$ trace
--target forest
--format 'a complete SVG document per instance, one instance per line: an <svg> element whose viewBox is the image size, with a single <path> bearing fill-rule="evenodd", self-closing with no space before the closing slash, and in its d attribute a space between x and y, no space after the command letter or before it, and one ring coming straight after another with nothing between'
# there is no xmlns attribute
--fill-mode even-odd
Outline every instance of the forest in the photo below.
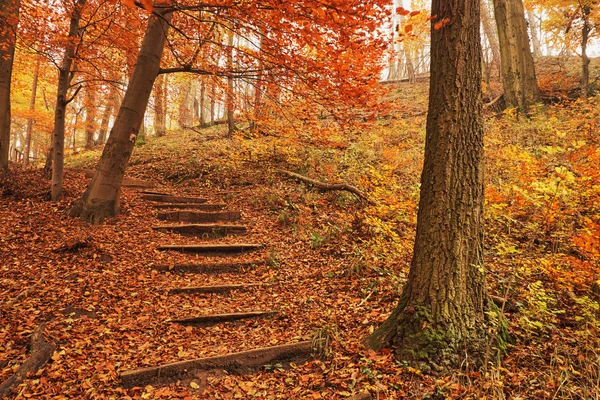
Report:
<svg viewBox="0 0 600 400"><path fill-rule="evenodd" d="M0 0L0 399L583 399L600 398L600 0Z"/></svg>

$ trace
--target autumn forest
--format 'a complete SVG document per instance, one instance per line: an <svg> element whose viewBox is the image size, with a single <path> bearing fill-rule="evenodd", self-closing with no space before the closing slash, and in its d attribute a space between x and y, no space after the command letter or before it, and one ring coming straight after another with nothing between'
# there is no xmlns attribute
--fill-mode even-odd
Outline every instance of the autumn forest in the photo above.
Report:
<svg viewBox="0 0 600 400"><path fill-rule="evenodd" d="M600 1L594 0L53 0L0 0L0 399L600 399Z"/></svg>

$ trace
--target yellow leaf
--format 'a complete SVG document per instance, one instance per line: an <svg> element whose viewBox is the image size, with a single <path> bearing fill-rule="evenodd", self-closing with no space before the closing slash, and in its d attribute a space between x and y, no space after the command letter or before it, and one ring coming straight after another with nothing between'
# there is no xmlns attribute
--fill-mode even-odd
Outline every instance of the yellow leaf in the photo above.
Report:
<svg viewBox="0 0 600 400"><path fill-rule="evenodd" d="M190 387L192 387L194 389L198 389L199 387L199 386L195 381L191 381L190 383Z"/></svg>

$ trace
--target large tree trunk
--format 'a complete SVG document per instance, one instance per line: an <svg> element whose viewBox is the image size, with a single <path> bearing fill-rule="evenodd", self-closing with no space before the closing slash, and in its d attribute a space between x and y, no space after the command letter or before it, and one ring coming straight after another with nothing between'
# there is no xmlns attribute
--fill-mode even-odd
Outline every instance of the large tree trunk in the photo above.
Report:
<svg viewBox="0 0 600 400"><path fill-rule="evenodd" d="M108 217L116 215L119 210L119 193L125 171L139 131L152 89L154 82L158 75L162 55L172 13L168 13L161 18L154 15L150 17L143 41L127 90L108 140L104 148L99 164L90 184L82 198L73 205L70 214L97 224Z"/></svg>
<svg viewBox="0 0 600 400"><path fill-rule="evenodd" d="M86 117L85 121L86 139L86 143L85 148L89 150L93 148L94 144L94 135L96 130L95 121L96 117L95 94L92 88L88 86L86 96Z"/></svg>
<svg viewBox="0 0 600 400"><path fill-rule="evenodd" d="M479 0L433 0L431 13L439 20L447 19L449 23L439 30L431 29L431 76L424 165L422 174L416 236L413 257L408 278L397 307L385 323L367 339L367 344L374 349L393 346L399 359L440 369L460 366L466 354L470 365L481 363L487 342L485 278L483 266L483 132L481 82L481 57Z"/></svg>
<svg viewBox="0 0 600 400"><path fill-rule="evenodd" d="M587 54L587 49L589 38L590 32L593 28L590 26L589 15L592 9L588 6L583 6L581 11L583 23L582 30L581 46L582 52L581 56L582 58L582 67L580 83L580 98L587 98L589 94L589 79L590 73L589 69L590 59Z"/></svg>
<svg viewBox="0 0 600 400"><path fill-rule="evenodd" d="M0 0L0 43L3 43L0 47L0 170L8 169L10 140L11 112L10 93L13 64L16 39L16 31L18 24L20 4L20 0Z"/></svg>
<svg viewBox="0 0 600 400"><path fill-rule="evenodd" d="M165 97L166 89L166 82L165 84L166 76L164 75L159 75L156 79L156 83L154 91L154 128L155 136L160 137L164 136L166 133L166 101Z"/></svg>
<svg viewBox="0 0 600 400"><path fill-rule="evenodd" d="M508 106L521 108L527 110L530 105L540 100L532 54L530 48L522 0L494 0L494 8L500 46L501 58L501 63L505 101Z"/></svg>
<svg viewBox="0 0 600 400"><path fill-rule="evenodd" d="M79 23L81 16L81 11L87 0L78 0L72 11L68 36L68 40L59 72L56 106L55 104L54 127L52 145L52 175L51 198L54 201L59 201L63 194L64 145L66 109L68 102L67 95L70 85L71 71L71 67L75 53L77 38L79 35Z"/></svg>
<svg viewBox="0 0 600 400"><path fill-rule="evenodd" d="M25 140L24 153L24 157L23 164L28 165L30 161L30 157L32 136L34 120L33 118L33 114L35 110L35 105L37 93L37 89L39 77L40 66L41 62L41 56L38 55L36 58L36 67L35 67L32 85L32 92L30 100L29 110L30 114L27 120L26 135Z"/></svg>
<svg viewBox="0 0 600 400"><path fill-rule="evenodd" d="M110 118L114 109L116 109L117 97L118 96L116 86L111 85L109 92L108 98L102 118L101 123L100 130L98 138L98 143L103 145L106 141L106 138L109 126Z"/></svg>

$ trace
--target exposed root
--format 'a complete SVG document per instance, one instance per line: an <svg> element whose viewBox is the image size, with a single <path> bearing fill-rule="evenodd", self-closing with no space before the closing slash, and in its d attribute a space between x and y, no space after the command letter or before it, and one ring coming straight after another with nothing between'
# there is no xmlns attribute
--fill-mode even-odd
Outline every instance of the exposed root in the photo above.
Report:
<svg viewBox="0 0 600 400"><path fill-rule="evenodd" d="M46 341L43 335L45 327L45 323L42 323L33 331L31 339L31 356L23 362L17 371L0 385L0 398L5 398L11 393L12 389L22 383L29 373L34 373L40 369L51 357L56 347L53 343Z"/></svg>
<svg viewBox="0 0 600 400"><path fill-rule="evenodd" d="M278 172L285 175L313 186L322 191L347 191L353 194L358 198L372 204L373 202L369 199L367 195L360 190L354 186L344 183L340 183L332 184L326 183L312 179L290 171L284 170L279 170Z"/></svg>

